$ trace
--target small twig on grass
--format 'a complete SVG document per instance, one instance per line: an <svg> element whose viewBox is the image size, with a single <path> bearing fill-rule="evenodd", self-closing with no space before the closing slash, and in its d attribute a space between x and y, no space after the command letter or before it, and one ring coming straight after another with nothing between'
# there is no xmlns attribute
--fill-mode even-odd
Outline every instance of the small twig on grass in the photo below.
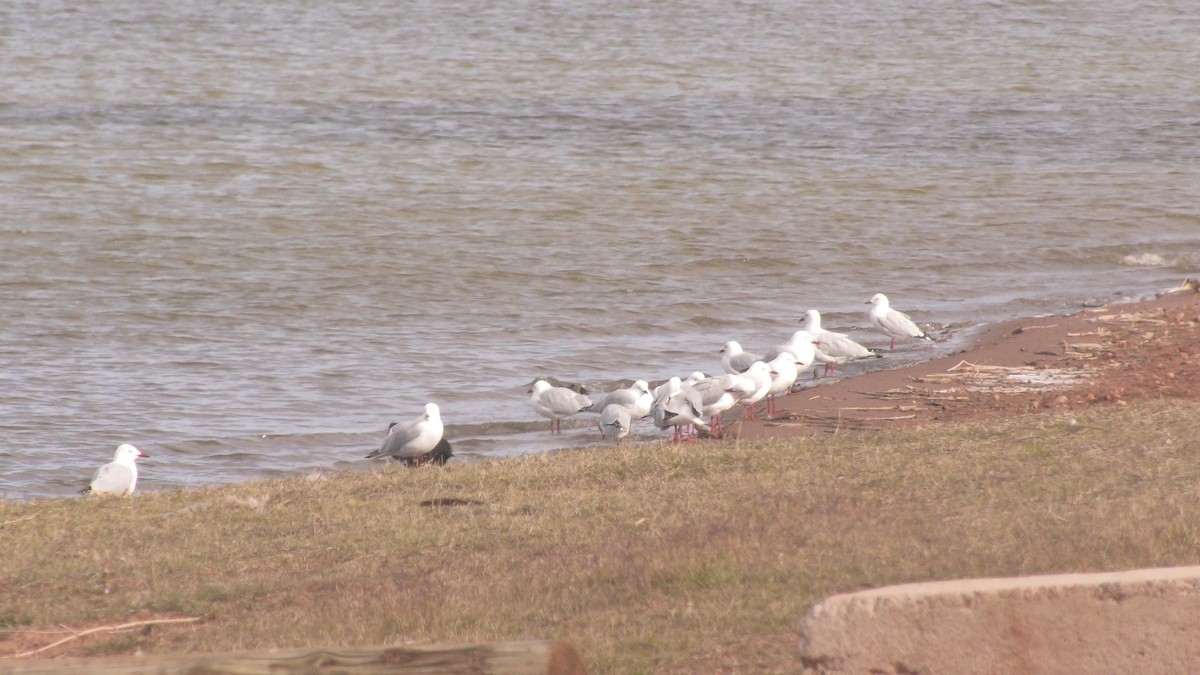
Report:
<svg viewBox="0 0 1200 675"><path fill-rule="evenodd" d="M23 517L16 518L0 522L0 528L13 524L24 521L32 519L40 514L34 513Z"/></svg>
<svg viewBox="0 0 1200 675"><path fill-rule="evenodd" d="M20 658L32 656L78 638L94 633L107 631L111 632L150 625L180 623L187 623L201 621L201 617L187 617L185 618L159 619L136 621L118 625L101 626L81 631L50 644L37 649L16 654L13 658Z"/></svg>

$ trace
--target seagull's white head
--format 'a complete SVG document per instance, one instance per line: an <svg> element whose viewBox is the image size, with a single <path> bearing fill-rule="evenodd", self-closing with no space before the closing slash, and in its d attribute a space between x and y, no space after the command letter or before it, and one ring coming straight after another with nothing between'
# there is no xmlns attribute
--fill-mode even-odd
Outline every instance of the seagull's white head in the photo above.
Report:
<svg viewBox="0 0 1200 675"><path fill-rule="evenodd" d="M821 319L819 311L815 309L810 309L805 313L804 320L807 329L811 332L820 331Z"/></svg>
<svg viewBox="0 0 1200 675"><path fill-rule="evenodd" d="M738 341L728 341L720 352L732 356L742 353L743 349Z"/></svg>
<svg viewBox="0 0 1200 675"><path fill-rule="evenodd" d="M644 393L651 393L648 384L645 380L638 380L634 383L633 387Z"/></svg>
<svg viewBox="0 0 1200 675"><path fill-rule="evenodd" d="M534 383L530 392L534 394L534 395L538 395L547 390L551 388L550 383L544 380L539 380Z"/></svg>
<svg viewBox="0 0 1200 675"><path fill-rule="evenodd" d="M440 410L437 404L430 402L425 405L425 420L440 420Z"/></svg>
<svg viewBox="0 0 1200 675"><path fill-rule="evenodd" d="M120 462L126 464L133 464L139 458L145 458L150 457L131 444L125 443L118 446L114 454L114 461Z"/></svg>
<svg viewBox="0 0 1200 675"><path fill-rule="evenodd" d="M865 303L877 306L889 307L889 303L888 299L883 293L877 293L872 296L870 300Z"/></svg>

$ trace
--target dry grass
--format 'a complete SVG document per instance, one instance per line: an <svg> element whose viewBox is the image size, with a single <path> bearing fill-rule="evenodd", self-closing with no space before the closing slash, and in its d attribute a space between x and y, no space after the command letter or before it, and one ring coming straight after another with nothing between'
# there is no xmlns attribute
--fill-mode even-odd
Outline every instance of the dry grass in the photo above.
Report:
<svg viewBox="0 0 1200 675"><path fill-rule="evenodd" d="M81 638L48 654L166 653L285 647L558 638L577 646L594 672L794 672L797 623L812 603L831 593L917 580L1119 569L1200 563L1200 456L1200 402L1160 402L1090 410L1069 427L1065 416L1048 413L998 422L759 444L696 443L590 451L482 465L338 475L326 480L295 479L122 499L70 499L0 505L0 654L9 654L63 637L34 631L165 617L201 616L200 623ZM450 499L466 503L422 506L423 501Z"/></svg>

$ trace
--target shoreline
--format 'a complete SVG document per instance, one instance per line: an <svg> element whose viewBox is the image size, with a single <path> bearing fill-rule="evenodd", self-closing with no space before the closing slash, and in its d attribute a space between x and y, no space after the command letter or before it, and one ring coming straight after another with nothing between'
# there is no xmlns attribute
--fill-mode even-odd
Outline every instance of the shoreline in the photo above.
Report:
<svg viewBox="0 0 1200 675"><path fill-rule="evenodd" d="M896 345L899 362L848 375L811 380L816 364L798 380L804 387L777 401L781 412L765 420L765 401L756 405L761 421L742 421L740 405L727 412L725 436L706 440L750 441L808 437L852 431L910 427L990 416L995 417L1052 408L1063 410L1103 402L1117 403L1154 394L1165 383L1114 381L1110 371L1136 357L1139 349L1190 342L1176 350L1198 358L1178 363L1170 386L1188 388L1180 397L1200 397L1200 283L1187 278L1179 287L1142 294L1130 301L1131 294L1099 307L1089 303L1074 312L1021 317L977 326L946 339L958 343L953 351L913 358L926 345L916 340ZM333 476L345 471L360 473L381 470L378 465L358 467L334 467L296 472L285 476L262 476L236 482L144 491L138 494L183 491L291 477ZM590 442L515 456L473 456L452 462L462 466L538 455L611 448L610 443ZM73 494L2 500L9 503L30 503L80 498ZM660 436L656 439L639 437L626 445L654 446L669 442ZM1065 344L1087 345L1094 354L1066 353ZM1101 317L1129 316L1143 315L1143 321L1107 322ZM1102 344L1082 336L1099 328L1106 330ZM1175 329L1172 334L1144 338L1145 333L1164 327ZM1186 315L1163 319L1168 310Z"/></svg>
<svg viewBox="0 0 1200 675"><path fill-rule="evenodd" d="M1052 409L1066 410L1100 402L1114 403L1151 396L1194 397L1200 394L1200 357L1200 327L1200 290L1190 278L1178 287L1157 292L1151 298L1084 308L1076 312L1017 318L986 325L967 339L970 344L951 353L811 385L778 400L780 412L771 420L745 422L738 417L728 420L732 436L742 440L799 437L859 429L883 429ZM1157 364L1157 372L1144 372L1146 363L1173 353L1178 359ZM908 353L924 346L912 340L897 349Z"/></svg>

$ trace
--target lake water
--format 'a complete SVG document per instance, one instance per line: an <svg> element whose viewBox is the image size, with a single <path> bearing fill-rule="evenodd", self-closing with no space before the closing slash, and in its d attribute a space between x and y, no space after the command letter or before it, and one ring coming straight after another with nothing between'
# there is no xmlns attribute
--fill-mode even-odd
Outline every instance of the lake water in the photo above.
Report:
<svg viewBox="0 0 1200 675"><path fill-rule="evenodd" d="M759 350L784 341L808 307L822 309L826 324L875 347L887 340L867 330L864 301L877 291L948 338L936 346L904 344L884 366L950 349L977 324L1166 288L1200 271L1200 9L1194 2L987 2L892 0L873 2L523 2L104 0L96 2L10 2L0 12L0 499L73 495L120 442L133 442L153 456L141 462L140 490L160 490L330 469L365 469L389 422L416 416L426 401L437 401L463 462L600 444L589 419L569 420L560 438L528 407L526 390L534 377L549 376L602 388L621 378L658 379L720 369L718 349L728 339ZM643 422L634 435L653 439L657 430Z"/></svg>

